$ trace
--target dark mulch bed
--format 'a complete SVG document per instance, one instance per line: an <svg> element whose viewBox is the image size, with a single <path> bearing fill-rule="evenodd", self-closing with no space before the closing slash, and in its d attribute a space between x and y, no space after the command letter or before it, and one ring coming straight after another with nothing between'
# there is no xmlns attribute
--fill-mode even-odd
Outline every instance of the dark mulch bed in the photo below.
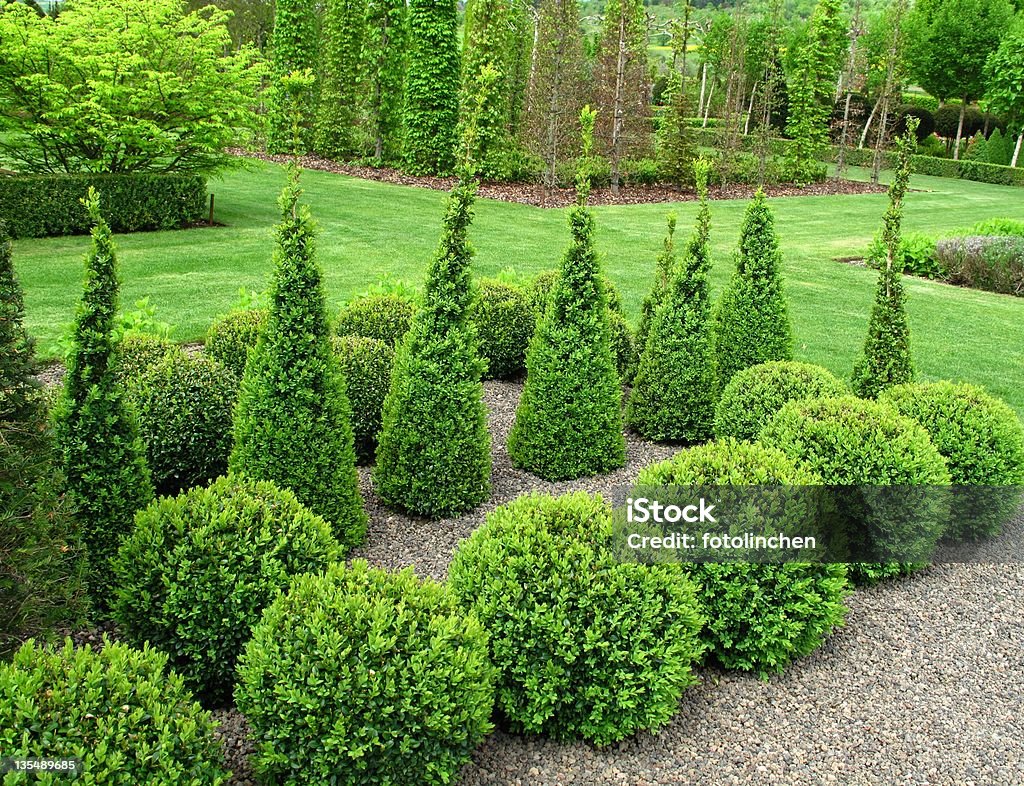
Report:
<svg viewBox="0 0 1024 786"><path fill-rule="evenodd" d="M311 155L299 158L300 165L307 169L337 173L368 180L448 191L456 182L454 177L412 176L392 168L361 166L341 163ZM562 208L575 203L576 193L574 188L560 188L546 198L542 185L527 183L499 183L483 182L477 191L480 197L515 203L552 208ZM661 185L632 185L622 187L618 194L613 194L610 188L596 188L591 192L590 205L620 205L693 201L698 198L693 190ZM769 197L845 195L886 192L886 187L866 182L830 179L820 183L801 187L790 184L770 185L764 189ZM737 184L711 187L710 199L748 199L756 192L756 186ZM241 156L284 164L293 158L287 155L270 155L236 149L234 153Z"/></svg>

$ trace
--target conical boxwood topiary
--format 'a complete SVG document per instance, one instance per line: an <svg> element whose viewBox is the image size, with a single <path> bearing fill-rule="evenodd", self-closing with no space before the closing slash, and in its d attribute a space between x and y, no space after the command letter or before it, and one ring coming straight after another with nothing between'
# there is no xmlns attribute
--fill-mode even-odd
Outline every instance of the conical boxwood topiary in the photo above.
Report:
<svg viewBox="0 0 1024 786"><path fill-rule="evenodd" d="M468 316L473 293L470 266L473 251L467 238L475 195L475 183L463 176L449 194L439 246L427 274L423 305L416 313L411 328L397 348L389 392L385 399L373 481L378 494L387 504L418 515L441 517L469 510L487 499L490 491L490 442L480 379L485 367L478 353L476 331Z"/></svg>
<svg viewBox="0 0 1024 786"><path fill-rule="evenodd" d="M671 212L668 216L668 232L663 244L663 248L656 261L655 277L651 289L645 298L641 306L641 314L635 338L636 344L641 354L646 345L654 315L663 303L677 265L677 257L674 247L674 235L676 224L676 214Z"/></svg>
<svg viewBox="0 0 1024 786"><path fill-rule="evenodd" d="M897 142L897 160L892 181L888 191L890 203L884 218L883 240L886 250L886 261L880 268L875 300L871 313L863 354L855 363L852 376L852 386L855 393L862 398L876 398L885 388L912 382L914 377L910 348L910 334L905 305L906 295L902 285L902 267L895 263L901 247L901 230L903 198L908 187L911 170L910 156L915 148L916 118L908 118L908 130Z"/></svg>
<svg viewBox="0 0 1024 786"><path fill-rule="evenodd" d="M714 323L715 344L720 388L725 386L737 371L766 362L792 359L792 335L781 279L781 257L772 214L763 191L759 190L747 208L742 226L735 271L715 310Z"/></svg>
<svg viewBox="0 0 1024 786"><path fill-rule="evenodd" d="M99 196L92 187L83 201L93 223L91 249L86 258L86 281L75 324L73 348L65 381L64 392L55 416L56 432L69 494L77 510L89 556L88 589L97 610L104 611L112 594L109 565L124 535L131 530L135 512L153 499L153 488L137 423L111 368L113 348L112 329L117 306L118 287L115 252L110 229L100 213Z"/></svg>
<svg viewBox="0 0 1024 786"><path fill-rule="evenodd" d="M321 272L314 256L314 226L308 207L299 205L298 169L292 168L278 202L283 218L276 228L277 244L267 323L247 361L234 416L234 445L229 460L229 471L290 489L305 506L332 523L337 539L349 548L363 541L367 519L358 487L350 405L346 395L343 376L332 350Z"/></svg>
<svg viewBox="0 0 1024 786"><path fill-rule="evenodd" d="M701 202L696 227L685 257L673 273L662 303L655 313L641 357L626 415L627 425L647 439L688 444L704 441L712 435L717 388L710 319L710 299L707 276L710 265L708 246L710 227L710 211L707 200L708 162L697 161L695 169Z"/></svg>
<svg viewBox="0 0 1024 786"><path fill-rule="evenodd" d="M559 278L527 351L527 378L508 439L509 456L515 465L548 480L570 479L605 472L625 465L625 440L622 432L621 387L612 353L607 300L592 237L594 222L586 203L589 193L589 181L583 172L577 179L578 202L568 213L572 240L562 262Z"/></svg>

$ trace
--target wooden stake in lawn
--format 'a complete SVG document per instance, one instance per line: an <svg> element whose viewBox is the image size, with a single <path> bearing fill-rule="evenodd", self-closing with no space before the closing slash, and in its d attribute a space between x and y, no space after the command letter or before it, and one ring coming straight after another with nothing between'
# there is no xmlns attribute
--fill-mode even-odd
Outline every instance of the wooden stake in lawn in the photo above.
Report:
<svg viewBox="0 0 1024 786"><path fill-rule="evenodd" d="M109 365L114 348L112 333L119 288L111 229L101 215L98 193L91 186L83 203L93 224L91 249L86 258L86 280L75 323L74 346L68 364L64 392L55 417L57 441L60 448L67 487L78 514L89 555L89 592L98 610L106 609L113 593L108 562L115 554L122 538L133 526L135 512L153 499L153 488L142 442L134 419L125 406L123 394Z"/></svg>
<svg viewBox="0 0 1024 786"><path fill-rule="evenodd" d="M608 471L625 465L625 440L622 432L621 387L612 353L607 298L593 241L593 215L587 207L591 176L584 164L577 173L578 203L568 211L572 238L548 305L530 343L526 360L528 375L508 440L509 455L515 465L548 480L572 479ZM590 160L595 114L587 106L581 114L583 129L583 163Z"/></svg>
<svg viewBox="0 0 1024 786"><path fill-rule="evenodd" d="M468 238L477 184L473 152L477 147L477 122L499 75L490 64L480 70L474 109L464 128L458 182L448 195L438 248L427 272L423 305L396 352L389 391L383 405L382 424L373 476L374 487L386 504L417 515L433 517L451 516L473 508L486 500L490 492L490 443L481 380L485 365L479 356L476 331L468 316L473 295L471 265L473 250Z"/></svg>
<svg viewBox="0 0 1024 786"><path fill-rule="evenodd" d="M909 328L905 307L906 296L902 284L902 265L897 265L896 260L900 258L903 200L908 187L911 172L910 157L916 148L917 117L907 116L907 131L898 139L896 149L897 163L889 189L889 207L884 218L883 239L886 249L886 260L880 270L875 302L872 309L863 357L855 364L852 378L854 393L863 398L875 398L886 388L913 381L914 374L911 357Z"/></svg>

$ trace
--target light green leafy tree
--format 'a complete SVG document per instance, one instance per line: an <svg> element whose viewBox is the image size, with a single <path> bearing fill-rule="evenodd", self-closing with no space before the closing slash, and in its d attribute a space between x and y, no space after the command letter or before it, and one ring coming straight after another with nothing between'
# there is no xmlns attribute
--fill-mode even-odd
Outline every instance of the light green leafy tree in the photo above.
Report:
<svg viewBox="0 0 1024 786"><path fill-rule="evenodd" d="M1017 167L1024 135L1024 44L1024 12L1021 12L1001 42L998 49L988 57L985 68L986 88L985 97L991 109L1004 117L1017 137L1010 164Z"/></svg>

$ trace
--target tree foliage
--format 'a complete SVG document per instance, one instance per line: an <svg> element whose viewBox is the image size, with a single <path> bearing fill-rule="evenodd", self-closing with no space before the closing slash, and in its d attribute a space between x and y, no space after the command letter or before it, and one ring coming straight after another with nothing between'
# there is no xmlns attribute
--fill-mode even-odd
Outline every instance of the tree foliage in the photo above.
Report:
<svg viewBox="0 0 1024 786"><path fill-rule="evenodd" d="M365 85L365 110L374 147L374 157L384 163L399 163L402 153L403 118L405 82L408 65L409 13L405 0L368 0L366 30L364 36L362 52L363 63L361 67Z"/></svg>
<svg viewBox="0 0 1024 786"><path fill-rule="evenodd" d="M903 201L909 182L911 171L910 156L916 148L915 136L916 118L908 118L907 131L897 142L897 162L889 188L889 205L883 220L883 242L886 248L886 261L880 268L875 300L871 313L863 355L854 365L852 383L855 394L863 398L876 398L884 389L913 381L914 375L910 347L910 335L905 306L906 297L902 284L902 269L895 261L900 250Z"/></svg>
<svg viewBox="0 0 1024 786"><path fill-rule="evenodd" d="M656 307L648 336L644 345L626 415L627 425L647 439L690 444L703 441L713 435L714 410L718 392L712 333L710 295L707 275L710 268L709 244L710 226L710 210L707 199L707 186L710 169L709 161L701 160L695 164L695 176L701 201L696 227L683 260L673 269L660 307Z"/></svg>
<svg viewBox="0 0 1024 786"><path fill-rule="evenodd" d="M825 174L819 158L829 139L829 120L832 110L837 77L842 63L846 30L842 15L842 0L819 0L811 19L808 33L796 54L795 71L789 82L789 111L787 133L793 141L790 164L794 180L799 184L805 184L821 178Z"/></svg>
<svg viewBox="0 0 1024 786"><path fill-rule="evenodd" d="M27 172L121 172L132 171L212 173L238 162L224 148L246 143L258 125L253 108L263 73L256 50L248 46L232 52L226 13L212 7L189 13L179 0L79 0L55 17L39 16L23 4L0 4L0 122L9 132L0 136L0 154Z"/></svg>
<svg viewBox="0 0 1024 786"><path fill-rule="evenodd" d="M1020 133L1024 124L1024 90L1020 89L1024 82L1024 13L1019 13L1011 28L1003 38L997 50L991 54L986 62L985 71L986 84L985 97L992 111L1002 115L1010 124L1013 129Z"/></svg>
<svg viewBox="0 0 1024 786"><path fill-rule="evenodd" d="M125 534L131 529L135 512L153 500L153 488L135 418L111 369L113 319L117 311L118 284L115 252L110 229L100 214L99 196L92 188L83 202L93 222L92 247L85 260L86 274L84 291L75 322L72 353L69 359L63 395L55 417L57 438L69 495L77 511L90 561L88 585L93 602L100 610L106 607L112 591L109 564Z"/></svg>
<svg viewBox="0 0 1024 786"><path fill-rule="evenodd" d="M769 361L788 360L792 358L792 335L782 283L781 270L782 259L772 213L763 190L759 190L747 208L742 225L735 270L715 309L714 328L719 384L723 388L737 371Z"/></svg>
<svg viewBox="0 0 1024 786"><path fill-rule="evenodd" d="M326 0L321 24L317 108L313 138L313 148L320 155L335 159L347 157L356 152L355 134L359 99L361 53L366 26L367 0Z"/></svg>
<svg viewBox="0 0 1024 786"><path fill-rule="evenodd" d="M274 32L271 41L271 70L272 84L268 98L267 150L273 153L305 152L311 142L311 123L316 113L315 89L291 90L282 81L292 73L316 73L319 60L319 25L315 5L304 0L276 0L275 7ZM300 134L295 134L295 124L299 124Z"/></svg>
<svg viewBox="0 0 1024 786"><path fill-rule="evenodd" d="M230 471L259 480L268 480L291 490L306 507L331 522L339 541L350 547L362 542L367 522L358 486L350 405L345 392L344 378L332 349L321 273L315 258L315 230L308 206L299 206L298 171L293 169L278 201L282 219L276 228L277 243L267 322L246 365L234 417L234 445L229 461Z"/></svg>
<svg viewBox="0 0 1024 786"><path fill-rule="evenodd" d="M457 35L456 5L454 0L410 0L410 23L411 37L406 88L405 123L405 160L408 171L418 174L449 174L455 165L458 130L461 57Z"/></svg>

